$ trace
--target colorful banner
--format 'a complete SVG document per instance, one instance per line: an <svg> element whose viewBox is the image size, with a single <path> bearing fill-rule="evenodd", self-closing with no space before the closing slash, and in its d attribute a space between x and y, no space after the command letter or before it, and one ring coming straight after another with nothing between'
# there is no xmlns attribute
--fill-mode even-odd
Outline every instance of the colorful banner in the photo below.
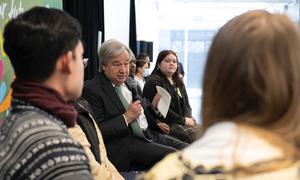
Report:
<svg viewBox="0 0 300 180"><path fill-rule="evenodd" d="M14 78L14 72L8 57L5 53L3 47L3 32L5 24L12 18L16 17L19 14L29 9L34 6L39 6L52 7L62 9L62 0L0 0L0 124L5 117L7 113L6 112L10 105L11 97L11 92L10 85Z"/></svg>

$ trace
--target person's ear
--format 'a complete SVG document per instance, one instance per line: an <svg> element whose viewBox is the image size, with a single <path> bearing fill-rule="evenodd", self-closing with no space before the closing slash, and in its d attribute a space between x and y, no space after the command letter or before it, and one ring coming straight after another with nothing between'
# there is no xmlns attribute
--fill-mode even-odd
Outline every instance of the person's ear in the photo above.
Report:
<svg viewBox="0 0 300 180"><path fill-rule="evenodd" d="M140 73L142 71L142 67L138 67L137 69Z"/></svg>
<svg viewBox="0 0 300 180"><path fill-rule="evenodd" d="M62 72L65 73L71 73L71 64L73 60L73 52L71 51L69 51L67 52L60 57L59 62L59 66Z"/></svg>

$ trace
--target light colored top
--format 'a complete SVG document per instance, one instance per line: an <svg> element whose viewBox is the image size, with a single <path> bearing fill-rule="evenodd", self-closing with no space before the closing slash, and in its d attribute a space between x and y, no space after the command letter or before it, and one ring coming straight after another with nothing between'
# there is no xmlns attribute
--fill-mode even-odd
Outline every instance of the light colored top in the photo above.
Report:
<svg viewBox="0 0 300 180"><path fill-rule="evenodd" d="M72 128L68 128L68 130L71 136L78 142L82 145L88 157L90 166L92 173L94 179L97 180L124 180L124 179L119 173L112 163L108 159L106 150L102 136L102 135L96 123L94 121L94 126L95 126L99 141L99 145L100 153L101 164L96 160L91 150L91 146L85 134L79 125L76 124L76 126Z"/></svg>
<svg viewBox="0 0 300 180"><path fill-rule="evenodd" d="M190 171L194 169L200 165L203 166L206 172L216 167L222 167L225 173L236 167L249 167L262 162L268 162L284 158L283 153L280 149L274 146L262 137L249 128L242 127L230 122L221 122L209 128L201 138L185 149L183 151L174 153L168 156L153 167L149 172L144 175L144 178L153 180L158 179L162 180L177 177L177 178L181 177L185 174L190 174ZM270 179L298 179L298 164L291 164L286 167L262 174L256 174L246 178L244 177L241 179L259 179L262 177ZM197 175L200 177L216 177L216 175ZM226 174L228 180L229 176L234 179L240 179Z"/></svg>
<svg viewBox="0 0 300 180"><path fill-rule="evenodd" d="M145 83L145 82L144 78L141 79L136 76L134 78L137 82L141 90L143 91Z"/></svg>
<svg viewBox="0 0 300 180"><path fill-rule="evenodd" d="M236 163L237 164L245 166L248 166L256 162L263 161L271 160L282 156L282 152L277 148L273 146L265 140L257 136L253 131L249 131L242 129L238 126L233 123L229 122L222 122L212 126L212 127L207 130L203 137L194 143L189 147L183 151L183 157L192 158L193 165L200 164L205 164L209 168L216 167L214 166L222 165L230 169L234 167Z"/></svg>
<svg viewBox="0 0 300 180"><path fill-rule="evenodd" d="M148 126L148 123L146 117L144 113L144 109L142 107L142 111L141 114L137 119L137 121L142 130L146 130ZM123 95L127 101L129 105L132 101L132 92L127 88L128 87L124 84L121 85L121 90Z"/></svg>

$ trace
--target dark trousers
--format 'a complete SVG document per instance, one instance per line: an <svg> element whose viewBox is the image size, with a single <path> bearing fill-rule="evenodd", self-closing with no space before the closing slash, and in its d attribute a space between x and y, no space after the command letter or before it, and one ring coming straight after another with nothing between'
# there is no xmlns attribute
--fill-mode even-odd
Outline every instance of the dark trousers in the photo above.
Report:
<svg viewBox="0 0 300 180"><path fill-rule="evenodd" d="M153 141L149 142L139 138L134 137L130 139L129 147L128 147L131 165L131 167L133 167L136 169L130 169L133 170L140 169L145 170L150 169L153 165L159 161L167 155L176 151L176 149L172 147L157 143Z"/></svg>
<svg viewBox="0 0 300 180"><path fill-rule="evenodd" d="M174 152L187 146L188 144L167 135L158 132L153 130L148 129L144 133L147 138L151 139L151 141L147 141L143 139L133 136L129 136L125 138L119 139L117 140L118 152L111 149L116 143L107 144L107 148L108 156L111 161L119 171L143 171L147 170L167 155Z"/></svg>
<svg viewBox="0 0 300 180"><path fill-rule="evenodd" d="M175 123L170 125L170 136L174 137L180 140L189 144L190 144L196 140L201 136L202 132L202 130L200 126L198 125L193 126L195 127L188 127L190 126L175 124Z"/></svg>
<svg viewBox="0 0 300 180"><path fill-rule="evenodd" d="M144 133L147 138L151 139L156 143L172 147L176 149L176 150L180 150L188 146L188 144L168 135L164 134L154 130L148 128Z"/></svg>

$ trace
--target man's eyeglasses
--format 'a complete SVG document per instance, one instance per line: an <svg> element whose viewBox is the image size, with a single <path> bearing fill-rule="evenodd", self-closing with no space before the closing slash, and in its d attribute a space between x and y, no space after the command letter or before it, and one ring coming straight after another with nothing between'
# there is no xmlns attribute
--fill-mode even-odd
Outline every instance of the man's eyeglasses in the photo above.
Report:
<svg viewBox="0 0 300 180"><path fill-rule="evenodd" d="M87 67L89 59L88 58L83 58L82 60L85 68L86 67Z"/></svg>

